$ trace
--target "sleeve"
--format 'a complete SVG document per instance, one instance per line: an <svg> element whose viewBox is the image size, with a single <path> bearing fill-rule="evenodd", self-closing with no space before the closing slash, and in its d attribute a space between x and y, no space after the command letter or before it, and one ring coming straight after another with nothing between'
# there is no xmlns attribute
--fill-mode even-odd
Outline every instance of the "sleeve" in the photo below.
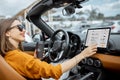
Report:
<svg viewBox="0 0 120 80"><path fill-rule="evenodd" d="M40 59L34 58L34 57L30 55L25 53L20 53L22 54L17 54L9 55L6 59L9 64L19 73L24 76L29 78L36 79L43 77L44 78L50 78L59 79L62 74L61 66L60 64L56 65L49 64L43 61L38 60Z"/></svg>

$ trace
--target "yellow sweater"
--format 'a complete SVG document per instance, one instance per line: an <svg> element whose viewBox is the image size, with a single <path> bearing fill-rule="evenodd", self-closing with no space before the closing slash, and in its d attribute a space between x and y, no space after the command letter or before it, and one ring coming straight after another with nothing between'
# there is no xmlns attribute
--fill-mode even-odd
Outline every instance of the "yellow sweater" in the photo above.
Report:
<svg viewBox="0 0 120 80"><path fill-rule="evenodd" d="M34 58L34 57L19 50L15 50L7 52L6 56L4 57L7 63L13 67L18 73L25 77L31 78L33 79L37 79L42 77L45 78L49 78L51 77L55 79L59 79L62 74L61 65L59 64L55 66L54 66L43 61L38 60L40 59Z"/></svg>

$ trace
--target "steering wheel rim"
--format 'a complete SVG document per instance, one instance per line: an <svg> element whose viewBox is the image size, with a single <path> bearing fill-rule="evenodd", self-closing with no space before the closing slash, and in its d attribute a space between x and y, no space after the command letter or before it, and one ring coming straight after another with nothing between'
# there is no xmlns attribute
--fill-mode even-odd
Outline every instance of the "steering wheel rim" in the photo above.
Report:
<svg viewBox="0 0 120 80"><path fill-rule="evenodd" d="M48 46L48 55L49 59L53 62L57 62L64 58L66 57L64 56L66 56L69 49L69 37L67 32L61 29L57 30L53 33L53 34L50 39L50 42ZM63 40L58 38L57 33L58 34L59 33L62 32L64 36L64 39ZM53 57L52 54L56 55L56 57ZM56 38L57 36L57 39L54 38ZM62 38L63 38L63 37L62 36Z"/></svg>

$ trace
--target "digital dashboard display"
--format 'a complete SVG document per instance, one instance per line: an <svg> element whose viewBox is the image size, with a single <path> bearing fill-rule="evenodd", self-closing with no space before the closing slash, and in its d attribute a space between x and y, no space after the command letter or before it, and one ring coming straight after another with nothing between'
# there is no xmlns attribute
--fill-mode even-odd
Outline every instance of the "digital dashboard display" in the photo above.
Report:
<svg viewBox="0 0 120 80"><path fill-rule="evenodd" d="M85 42L85 46L89 46L95 44L97 44L97 47L100 48L107 48L107 46L110 34L111 28L91 28L93 29L88 29Z"/></svg>

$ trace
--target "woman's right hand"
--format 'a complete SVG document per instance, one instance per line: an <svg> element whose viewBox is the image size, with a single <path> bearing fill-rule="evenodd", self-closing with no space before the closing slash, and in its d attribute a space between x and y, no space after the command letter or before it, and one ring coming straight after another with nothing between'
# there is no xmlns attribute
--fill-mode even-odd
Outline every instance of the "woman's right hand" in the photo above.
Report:
<svg viewBox="0 0 120 80"><path fill-rule="evenodd" d="M97 45L93 45L91 46L90 46L84 49L82 52L71 59L62 63L61 66L62 64L62 71L63 73L69 70L79 63L81 60L92 55L96 53L97 49ZM68 65L70 66L65 66Z"/></svg>
<svg viewBox="0 0 120 80"><path fill-rule="evenodd" d="M80 54L80 56L82 56L84 58L88 57L95 54L97 51L97 45L92 45L90 46L89 46L83 50Z"/></svg>

